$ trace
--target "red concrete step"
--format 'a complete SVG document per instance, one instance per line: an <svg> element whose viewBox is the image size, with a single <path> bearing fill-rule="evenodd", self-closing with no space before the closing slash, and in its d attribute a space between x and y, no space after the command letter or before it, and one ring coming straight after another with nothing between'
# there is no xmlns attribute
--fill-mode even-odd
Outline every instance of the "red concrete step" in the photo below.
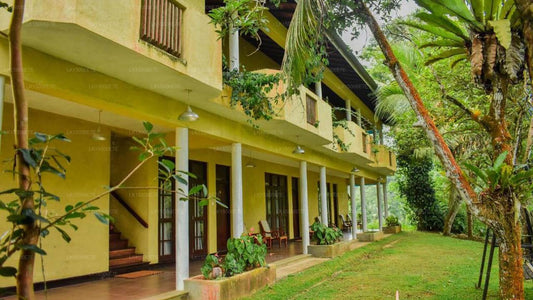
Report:
<svg viewBox="0 0 533 300"><path fill-rule="evenodd" d="M114 250L125 249L123 248L128 248L128 240L125 240L119 239L117 240L110 240L109 245L109 249L110 251Z"/></svg>
<svg viewBox="0 0 533 300"><path fill-rule="evenodd" d="M135 247L128 247L128 248L113 250L109 252L109 258L111 259L123 257L127 256L131 256L135 254Z"/></svg>
<svg viewBox="0 0 533 300"><path fill-rule="evenodd" d="M138 264L143 262L143 255L141 254L134 254L136 255L126 256L126 257L110 259L109 264L110 267L120 267L128 265L133 265Z"/></svg>

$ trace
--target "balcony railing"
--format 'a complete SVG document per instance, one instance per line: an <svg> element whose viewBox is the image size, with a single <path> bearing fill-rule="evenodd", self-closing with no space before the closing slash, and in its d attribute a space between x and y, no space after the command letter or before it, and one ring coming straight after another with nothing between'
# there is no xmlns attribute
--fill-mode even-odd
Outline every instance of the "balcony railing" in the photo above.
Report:
<svg viewBox="0 0 533 300"><path fill-rule="evenodd" d="M142 0L141 27L140 38L145 41L159 48L176 57L180 57L181 53L181 38L182 16L183 10L178 4L171 0Z"/></svg>

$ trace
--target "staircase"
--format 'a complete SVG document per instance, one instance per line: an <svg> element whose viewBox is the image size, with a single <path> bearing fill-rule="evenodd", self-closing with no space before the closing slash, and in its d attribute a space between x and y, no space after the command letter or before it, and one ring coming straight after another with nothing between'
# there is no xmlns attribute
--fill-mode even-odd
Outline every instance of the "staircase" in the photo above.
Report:
<svg viewBox="0 0 533 300"><path fill-rule="evenodd" d="M121 239L121 233L114 229L110 229L109 236L109 264L110 272L117 274L126 273L136 271L145 268L150 262L143 262L143 254L136 254L136 247L128 247L128 239Z"/></svg>

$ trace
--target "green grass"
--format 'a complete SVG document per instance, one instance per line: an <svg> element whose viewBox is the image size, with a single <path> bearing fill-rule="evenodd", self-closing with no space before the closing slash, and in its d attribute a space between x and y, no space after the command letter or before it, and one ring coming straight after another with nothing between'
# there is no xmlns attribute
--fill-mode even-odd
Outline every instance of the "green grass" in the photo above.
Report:
<svg viewBox="0 0 533 300"><path fill-rule="evenodd" d="M483 247L482 243L445 237L438 234L418 232L404 232L347 253L342 256L314 267L278 282L274 285L261 290L248 299L394 299L395 291L399 291L401 299L481 299L482 291L473 287L478 280L479 268ZM489 299L497 299L498 292L497 288L498 276L496 252L494 262L489 291ZM529 281L526 284L526 299L533 299L533 283Z"/></svg>

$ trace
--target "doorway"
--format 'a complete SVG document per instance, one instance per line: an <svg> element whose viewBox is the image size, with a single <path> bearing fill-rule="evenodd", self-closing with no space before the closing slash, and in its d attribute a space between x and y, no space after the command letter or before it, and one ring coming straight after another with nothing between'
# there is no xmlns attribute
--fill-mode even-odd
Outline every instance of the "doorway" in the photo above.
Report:
<svg viewBox="0 0 533 300"><path fill-rule="evenodd" d="M227 241L230 237L231 230L230 223L230 209L231 205L230 196L230 166L216 165L216 195L219 202L223 203L226 207L219 205L216 206L217 216L217 252L227 252Z"/></svg>
<svg viewBox="0 0 533 300"><path fill-rule="evenodd" d="M174 232L175 224L175 193L173 192L175 189L175 180L169 180L165 181L160 178L158 181L158 245L158 256L159 262L171 262L175 260L175 236ZM173 160L175 159L170 157L160 158L161 159Z"/></svg>
<svg viewBox="0 0 533 300"><path fill-rule="evenodd" d="M191 259L196 259L205 257L207 254L207 206L200 206L200 201L207 196L201 190L198 193L194 194L189 197L189 250ZM203 162L189 160L189 172L195 175L196 178L189 177L189 187L191 188L195 186L203 184L207 186L207 163Z"/></svg>
<svg viewBox="0 0 533 300"><path fill-rule="evenodd" d="M334 224L337 226L335 227L339 227L339 214L338 197L338 193L337 184L333 184L332 186L333 198L333 213L334 211L333 220L332 218Z"/></svg>
<svg viewBox="0 0 533 300"><path fill-rule="evenodd" d="M282 230L288 233L288 208L287 185L287 176L265 173L265 191L266 213L267 220L272 230Z"/></svg>
<svg viewBox="0 0 533 300"><path fill-rule="evenodd" d="M292 198L293 220L293 225L294 239L301 239L300 226L300 221L299 200L299 178L294 178L293 176L292 181Z"/></svg>

